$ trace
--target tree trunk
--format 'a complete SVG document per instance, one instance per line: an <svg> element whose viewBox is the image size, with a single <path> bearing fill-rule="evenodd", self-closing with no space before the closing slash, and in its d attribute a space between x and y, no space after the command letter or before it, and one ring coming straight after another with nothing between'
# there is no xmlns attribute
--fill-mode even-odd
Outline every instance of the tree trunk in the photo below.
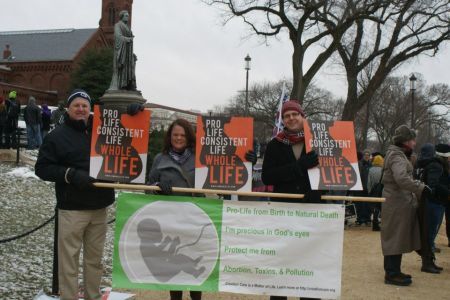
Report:
<svg viewBox="0 0 450 300"><path fill-rule="evenodd" d="M294 46L294 51L292 57L293 81L293 85L290 97L291 100L297 100L302 106L306 89L304 80L303 67L303 53L300 46Z"/></svg>
<svg viewBox="0 0 450 300"><path fill-rule="evenodd" d="M362 149L366 149L367 147L367 141L369 125L370 112L370 108L371 98L369 98L366 104L366 113L364 122L364 126L362 136Z"/></svg>
<svg viewBox="0 0 450 300"><path fill-rule="evenodd" d="M347 71L347 82L348 86L347 91L347 99L345 103L341 119L344 121L353 121L355 118L356 113L359 111L360 107L358 107L358 86L357 73L353 73L348 70Z"/></svg>

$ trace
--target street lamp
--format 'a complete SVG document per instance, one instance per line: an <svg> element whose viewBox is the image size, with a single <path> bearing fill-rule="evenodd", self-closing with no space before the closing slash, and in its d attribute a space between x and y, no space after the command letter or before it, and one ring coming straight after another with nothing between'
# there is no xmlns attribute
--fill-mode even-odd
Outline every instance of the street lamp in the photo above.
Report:
<svg viewBox="0 0 450 300"><path fill-rule="evenodd" d="M414 93L416 89L416 85L415 84L417 79L414 74L413 72L410 78L409 77L410 83L411 101L411 128L414 129Z"/></svg>
<svg viewBox="0 0 450 300"><path fill-rule="evenodd" d="M248 88L249 74L251 58L248 53L246 57L245 56L245 61L246 79L246 88L245 105L245 116L248 116Z"/></svg>

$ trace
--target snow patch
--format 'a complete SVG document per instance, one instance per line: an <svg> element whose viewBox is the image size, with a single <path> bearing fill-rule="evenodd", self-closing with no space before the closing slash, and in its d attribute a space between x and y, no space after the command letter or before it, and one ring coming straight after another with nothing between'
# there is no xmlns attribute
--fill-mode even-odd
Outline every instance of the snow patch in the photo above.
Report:
<svg viewBox="0 0 450 300"><path fill-rule="evenodd" d="M9 172L4 175L8 175L18 177L30 178L34 178L39 179L32 170L26 167L18 167L20 168L16 168Z"/></svg>
<svg viewBox="0 0 450 300"><path fill-rule="evenodd" d="M123 293L113 292L111 288L106 288L101 291L103 291L102 300L125 300L130 298L134 296L134 294L129 294ZM35 300L57 300L60 298L46 295L43 291L44 290L40 290L38 294L32 299ZM83 298L78 299L83 300Z"/></svg>

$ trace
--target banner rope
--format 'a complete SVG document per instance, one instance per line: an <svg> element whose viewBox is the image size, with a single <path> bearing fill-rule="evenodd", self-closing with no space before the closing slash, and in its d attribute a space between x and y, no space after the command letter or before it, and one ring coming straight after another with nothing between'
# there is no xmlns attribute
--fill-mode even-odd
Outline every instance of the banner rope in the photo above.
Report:
<svg viewBox="0 0 450 300"><path fill-rule="evenodd" d="M53 216L40 225L28 231L18 235L4 239L0 240L0 244L5 243L16 240L29 235L42 228L54 220L55 217L55 213Z"/></svg>
<svg viewBox="0 0 450 300"><path fill-rule="evenodd" d="M0 244L1 244L13 241L27 236L42 228L54 220L55 216L55 213L53 216L38 226L28 231L21 234L16 235L8 238L2 239L0 240ZM114 218L106 223L109 225L116 221L116 219Z"/></svg>

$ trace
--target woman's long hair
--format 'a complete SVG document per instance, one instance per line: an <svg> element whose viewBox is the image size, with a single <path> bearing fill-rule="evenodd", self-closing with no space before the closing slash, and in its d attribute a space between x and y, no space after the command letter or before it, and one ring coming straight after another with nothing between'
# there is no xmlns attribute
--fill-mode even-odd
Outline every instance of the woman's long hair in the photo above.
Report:
<svg viewBox="0 0 450 300"><path fill-rule="evenodd" d="M163 153L168 153L172 146L171 143L171 134L175 125L181 126L184 129L186 138L187 144L186 148L191 148L192 150L195 146L195 142L196 138L194 132L194 131L191 125L187 120L180 118L173 121L173 122L169 127L164 139Z"/></svg>

